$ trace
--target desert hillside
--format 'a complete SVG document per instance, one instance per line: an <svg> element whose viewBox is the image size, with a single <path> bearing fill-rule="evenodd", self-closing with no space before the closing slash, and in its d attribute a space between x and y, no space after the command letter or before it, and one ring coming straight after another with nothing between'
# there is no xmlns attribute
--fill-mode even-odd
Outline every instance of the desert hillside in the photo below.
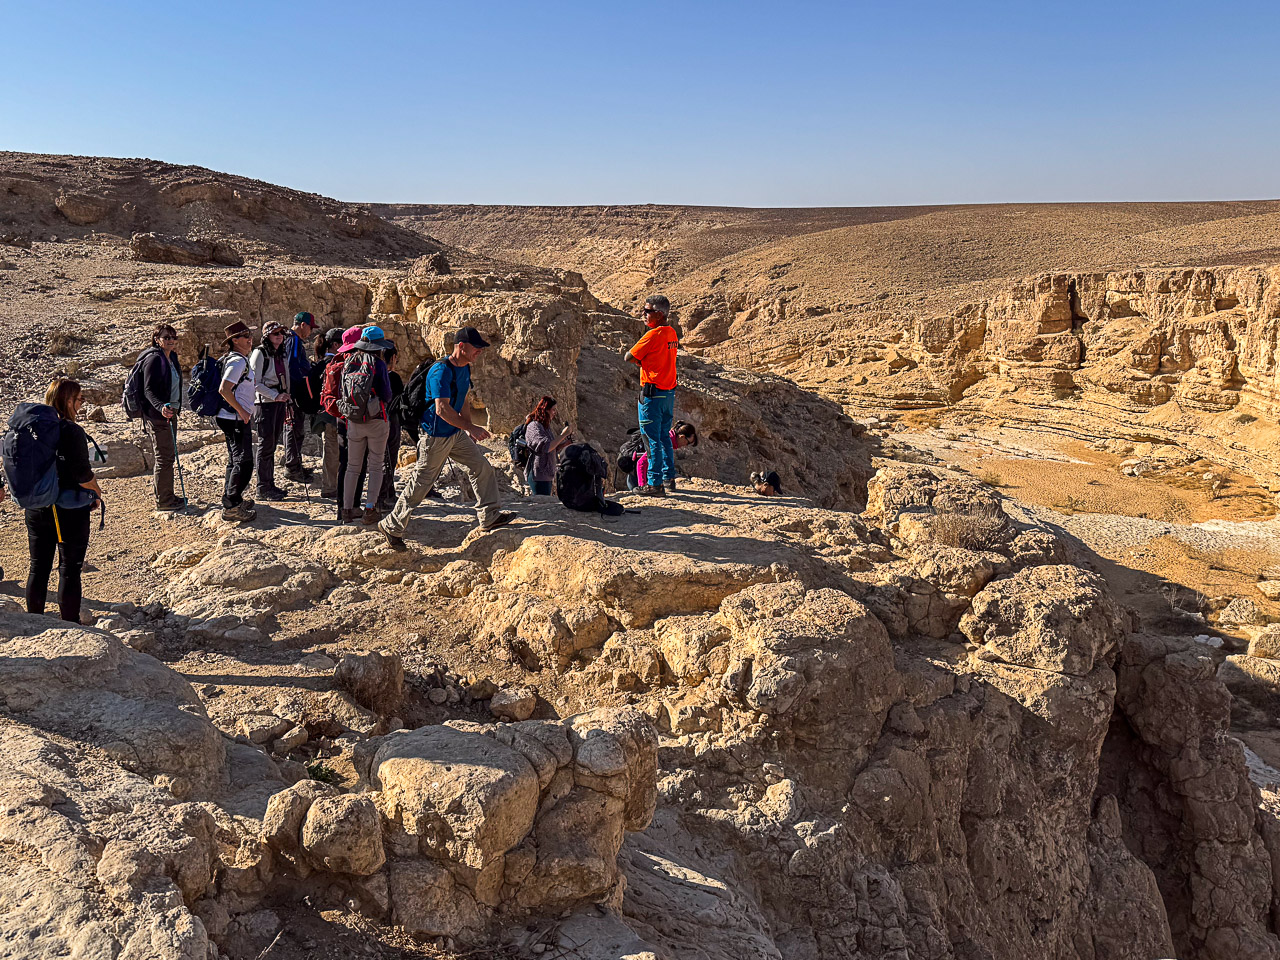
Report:
<svg viewBox="0 0 1280 960"><path fill-rule="evenodd" d="M370 208L386 218L458 246L506 260L551 265L581 273L600 297L627 309L654 290L677 291L672 303L699 300L713 288L726 297L792 293L800 308L823 307L826 315L879 304L921 305L951 298L971 299L985 281L1009 280L1046 271L1127 269L1135 267L1254 263L1280 259L1280 201L1195 203L1028 204L903 207L764 209L658 206L538 207L383 204Z"/></svg>
<svg viewBox="0 0 1280 960"><path fill-rule="evenodd" d="M1280 204L1139 204L777 211L671 208L359 207L207 170L145 161L0 154L0 332L10 344L0 414L64 373L86 385L88 430L106 447L107 526L92 534L81 625L20 611L28 544L21 511L0 506L0 850L0 953L24 960L61 956L211 960L500 957L509 960L1040 960L1280 960L1280 532L1269 453L1277 448ZM453 329L476 324L494 342L474 371L476 408L513 524L481 532L455 470L414 515L401 553L370 526L334 523L335 504L300 482L246 523L224 521L217 506L227 454L212 425L184 415L179 438L189 508L153 514L147 445L118 405L126 374L156 319L175 325L184 364L233 321L287 320L303 309L329 328L376 322L401 346L403 371L448 349ZM679 452L680 491L660 500L606 488L626 511L612 518L527 495L502 440L545 392L610 461L634 420L638 375L620 356L642 331L633 303L657 287L673 298L686 341L676 413L697 423L702 442ZM786 496L763 497L744 482L760 466L778 470Z"/></svg>

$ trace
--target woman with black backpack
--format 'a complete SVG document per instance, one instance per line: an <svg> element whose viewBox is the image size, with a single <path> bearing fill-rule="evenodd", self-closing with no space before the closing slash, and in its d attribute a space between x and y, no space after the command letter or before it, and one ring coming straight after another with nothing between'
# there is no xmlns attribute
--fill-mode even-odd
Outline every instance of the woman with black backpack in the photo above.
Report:
<svg viewBox="0 0 1280 960"><path fill-rule="evenodd" d="M74 380L59 378L50 383L44 402L56 411L60 424L56 456L56 468L59 491L56 502L49 506L25 511L30 563L25 595L27 612L43 615L55 554L58 559L58 601L62 620L79 624L81 620L82 572L90 537L92 512L102 499L102 492L91 467L86 433L75 421L84 403L80 384Z"/></svg>

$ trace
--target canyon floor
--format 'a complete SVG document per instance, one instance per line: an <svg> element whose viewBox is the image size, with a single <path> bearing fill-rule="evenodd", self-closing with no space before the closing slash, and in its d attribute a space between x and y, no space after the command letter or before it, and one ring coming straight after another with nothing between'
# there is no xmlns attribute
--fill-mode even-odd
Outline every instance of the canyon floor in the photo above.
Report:
<svg viewBox="0 0 1280 960"><path fill-rule="evenodd" d="M1092 959L1280 957L1280 532L1277 453L1280 203L1109 204L777 211L655 207L505 208L349 204L197 168L138 161L0 154L0 333L10 345L0 409L37 395L54 372L80 378L92 404L87 429L108 448L106 528L93 534L82 629L16 611L27 551L21 512L0 506L1 782L0 940L11 955L215 958L476 956L612 958ZM609 459L634 417L635 376L617 357L640 332L633 307L657 289L671 296L686 344L679 413L697 422L704 442L680 453L681 494L658 502L616 493L629 512L613 520L525 495L499 441L489 451L516 523L482 534L452 477L415 515L406 556L365 527L332 524L333 505L296 483L250 525L225 524L216 510L225 454L210 425L184 420L181 451L190 510L168 517L150 511L147 449L118 406L121 383L155 320L174 323L185 364L235 319L256 325L309 309L325 327L377 321L402 345L403 369L446 351L451 328L474 323L496 344L475 371L479 414L500 439L545 391ZM788 497L762 499L743 484L763 464L779 469Z"/></svg>

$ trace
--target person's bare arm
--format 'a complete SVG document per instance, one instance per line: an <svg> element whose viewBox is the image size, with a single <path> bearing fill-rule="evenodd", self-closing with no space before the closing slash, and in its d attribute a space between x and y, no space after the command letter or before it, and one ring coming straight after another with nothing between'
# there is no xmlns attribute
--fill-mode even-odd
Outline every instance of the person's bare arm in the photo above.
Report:
<svg viewBox="0 0 1280 960"><path fill-rule="evenodd" d="M469 405L463 405L468 415L464 416L453 409L446 398L435 398L435 414L447 423L465 432L478 442L488 439L490 435L488 431L481 427L472 423L469 416Z"/></svg>
<svg viewBox="0 0 1280 960"><path fill-rule="evenodd" d="M636 365L640 365L640 360L636 358L630 349L624 350L624 358L626 361Z"/></svg>

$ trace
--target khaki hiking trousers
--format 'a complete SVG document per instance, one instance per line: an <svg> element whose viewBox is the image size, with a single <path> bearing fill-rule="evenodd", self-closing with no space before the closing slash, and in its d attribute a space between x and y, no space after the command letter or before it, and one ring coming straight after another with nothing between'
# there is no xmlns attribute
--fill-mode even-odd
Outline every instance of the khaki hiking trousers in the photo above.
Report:
<svg viewBox="0 0 1280 960"><path fill-rule="evenodd" d="M412 476L391 512L380 524L380 529L392 536L403 536L411 511L421 503L438 479L447 460L451 459L463 468L471 481L477 495L476 511L481 527L488 528L499 514L499 491L495 472L481 448L462 430L447 437L422 436L417 445L418 459Z"/></svg>

